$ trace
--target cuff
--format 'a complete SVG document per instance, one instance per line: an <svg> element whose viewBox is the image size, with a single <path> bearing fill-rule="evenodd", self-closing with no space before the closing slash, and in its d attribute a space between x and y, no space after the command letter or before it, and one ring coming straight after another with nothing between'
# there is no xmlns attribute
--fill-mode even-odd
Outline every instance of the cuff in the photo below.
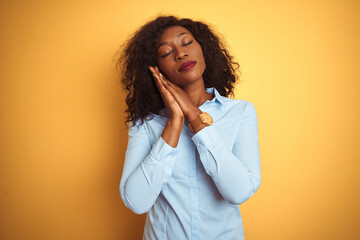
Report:
<svg viewBox="0 0 360 240"><path fill-rule="evenodd" d="M168 157L174 158L177 152L178 152L178 148L176 147L174 148L167 144L161 136L155 144L154 144L150 153L150 154L160 162L164 162Z"/></svg>
<svg viewBox="0 0 360 240"><path fill-rule="evenodd" d="M214 148L221 148L221 145L217 144L219 143L219 137L213 126L212 125L204 128L195 134L192 138L193 141L196 146L200 156L200 159L208 175L212 176L210 177L215 177L215 173L217 172L218 168L217 158L213 156L217 156L219 154L215 151L214 153L212 150Z"/></svg>
<svg viewBox="0 0 360 240"><path fill-rule="evenodd" d="M164 166L164 183L166 183L169 179L172 174L172 170L175 162L175 157L178 151L178 147L174 148L167 144L161 136L155 144L154 144L150 153L150 159L153 159Z"/></svg>
<svg viewBox="0 0 360 240"><path fill-rule="evenodd" d="M197 147L202 146L203 146L206 148L208 148L215 144L218 141L219 137L212 124L209 126L205 127L194 135L192 138L193 141Z"/></svg>

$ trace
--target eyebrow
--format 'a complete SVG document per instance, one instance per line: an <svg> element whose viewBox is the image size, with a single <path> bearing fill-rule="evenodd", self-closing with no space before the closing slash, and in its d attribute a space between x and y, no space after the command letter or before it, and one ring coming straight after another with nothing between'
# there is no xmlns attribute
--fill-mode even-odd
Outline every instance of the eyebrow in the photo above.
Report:
<svg viewBox="0 0 360 240"><path fill-rule="evenodd" d="M189 34L187 32L183 32L179 34L175 37L179 37L185 34ZM157 49L161 46L168 43L169 42L164 42L160 44L157 46Z"/></svg>

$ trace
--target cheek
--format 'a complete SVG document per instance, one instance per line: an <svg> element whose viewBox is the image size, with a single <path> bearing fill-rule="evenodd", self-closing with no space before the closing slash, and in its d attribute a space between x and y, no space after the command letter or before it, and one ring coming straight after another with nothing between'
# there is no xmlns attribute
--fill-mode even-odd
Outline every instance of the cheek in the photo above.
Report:
<svg viewBox="0 0 360 240"><path fill-rule="evenodd" d="M201 69L204 71L206 67L205 59L203 55L202 56L202 52L200 52L201 56L199 59L199 63L201 64Z"/></svg>
<svg viewBox="0 0 360 240"><path fill-rule="evenodd" d="M176 75L177 74L173 72L174 67L170 64L163 61L159 61L158 63L158 67L160 71L167 79L171 81L171 79L175 77Z"/></svg>
<svg viewBox="0 0 360 240"><path fill-rule="evenodd" d="M166 74L168 73L169 68L169 64L165 63L167 62L163 60L158 60L157 63L157 65L161 73Z"/></svg>
<svg viewBox="0 0 360 240"><path fill-rule="evenodd" d="M204 67L206 66L205 61L205 60L201 47L199 46L197 53L198 57L199 56L198 60L199 59Z"/></svg>
<svg viewBox="0 0 360 240"><path fill-rule="evenodd" d="M173 82L173 83L178 85L181 81L179 74L176 69L176 65L175 67L174 64L173 64L166 62L158 62L158 66L160 71L169 81Z"/></svg>

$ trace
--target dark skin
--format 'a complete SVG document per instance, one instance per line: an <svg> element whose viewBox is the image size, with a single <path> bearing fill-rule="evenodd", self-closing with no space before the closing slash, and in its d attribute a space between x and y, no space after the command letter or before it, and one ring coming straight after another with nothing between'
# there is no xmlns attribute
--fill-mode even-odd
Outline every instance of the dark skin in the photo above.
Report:
<svg viewBox="0 0 360 240"><path fill-rule="evenodd" d="M173 147L177 146L182 128L186 117L190 122L198 117L201 111L198 107L202 105L207 100L211 100L214 96L207 92L204 84L203 75L206 66L201 47L189 30L180 26L173 26L166 29L160 38L157 45L157 63L159 67L155 67L149 66L150 71L153 73L154 79L163 99L166 108L169 114L169 119L161 135L166 143ZM188 60L196 62L192 68L185 71L180 70L181 65ZM207 125L203 124L194 130L194 134L203 129Z"/></svg>

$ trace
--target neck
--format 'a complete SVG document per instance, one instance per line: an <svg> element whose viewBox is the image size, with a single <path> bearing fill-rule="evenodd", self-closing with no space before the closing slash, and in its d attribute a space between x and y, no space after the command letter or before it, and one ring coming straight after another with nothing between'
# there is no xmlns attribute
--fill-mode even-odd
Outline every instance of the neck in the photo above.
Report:
<svg viewBox="0 0 360 240"><path fill-rule="evenodd" d="M187 94L194 105L198 107L208 100L210 100L214 97L211 93L207 92L205 88L204 82L202 79L201 81L197 81L193 84L183 87L184 90Z"/></svg>

